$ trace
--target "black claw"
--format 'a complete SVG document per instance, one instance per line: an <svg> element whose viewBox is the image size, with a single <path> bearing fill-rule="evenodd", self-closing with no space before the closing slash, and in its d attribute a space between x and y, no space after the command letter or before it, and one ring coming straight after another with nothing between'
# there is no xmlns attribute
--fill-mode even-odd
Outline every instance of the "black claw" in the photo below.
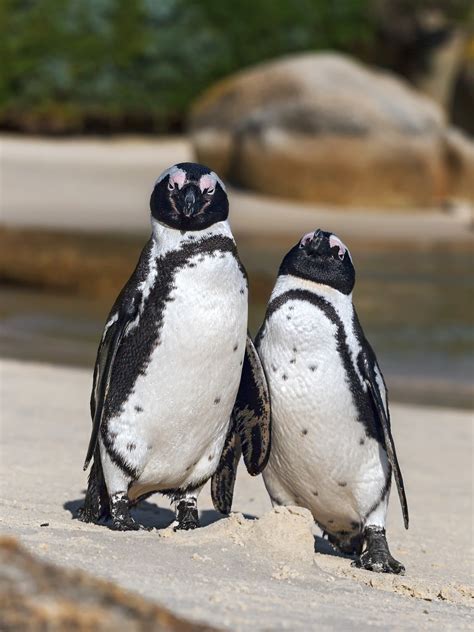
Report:
<svg viewBox="0 0 474 632"><path fill-rule="evenodd" d="M118 519L114 519L111 526L111 530L122 531L135 531L142 530L149 531L152 529L138 523L130 516L127 520Z"/></svg>
<svg viewBox="0 0 474 632"><path fill-rule="evenodd" d="M351 565L360 568L374 572L383 573L388 573L404 575L405 573L405 567L389 554L384 560L379 557L370 556L366 554L362 554L357 560L353 561Z"/></svg>
<svg viewBox="0 0 474 632"><path fill-rule="evenodd" d="M127 531L131 530L135 531L140 529L140 525L131 518L128 520L120 520L116 519L112 521L111 529L119 531Z"/></svg>
<svg viewBox="0 0 474 632"><path fill-rule="evenodd" d="M366 550L361 554L359 558L352 563L353 566L374 572L385 573L390 573L403 575L405 572L405 567L392 556L389 550L384 529L376 527L367 527L365 531L366 545Z"/></svg>

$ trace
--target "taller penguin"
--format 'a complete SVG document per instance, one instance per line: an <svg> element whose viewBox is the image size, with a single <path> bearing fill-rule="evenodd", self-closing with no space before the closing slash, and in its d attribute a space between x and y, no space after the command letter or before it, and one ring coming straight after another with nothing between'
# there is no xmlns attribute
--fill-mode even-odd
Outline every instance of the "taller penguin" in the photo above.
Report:
<svg viewBox="0 0 474 632"><path fill-rule="evenodd" d="M224 185L217 175L204 166L192 163L180 163L163 172L156 182L151 197L152 235L143 250L135 270L118 297L108 317L98 351L91 398L92 432L84 470L94 457L84 506L79 513L80 520L96 522L110 515L113 528L120 530L140 529L130 514L130 505L156 491L169 495L176 503L176 528L189 529L198 526L197 498L202 487L215 472L226 444L219 476L225 479L226 460L239 457L242 448L249 471L257 475L267 461L270 437L268 396L264 375L247 331L248 294L246 273L239 259L228 221L229 204ZM240 416L238 392L243 370L246 390L250 382L254 388L253 409ZM216 502L223 501L215 484L213 494Z"/></svg>

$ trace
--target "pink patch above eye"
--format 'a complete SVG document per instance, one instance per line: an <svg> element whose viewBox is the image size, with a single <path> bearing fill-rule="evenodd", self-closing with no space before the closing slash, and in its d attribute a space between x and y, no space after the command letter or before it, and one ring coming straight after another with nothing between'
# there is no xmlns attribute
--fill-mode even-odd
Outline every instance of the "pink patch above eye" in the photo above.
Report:
<svg viewBox="0 0 474 632"><path fill-rule="evenodd" d="M186 180L186 174L184 170L178 169L177 170L171 173L170 176L170 182L177 185L180 190L184 185Z"/></svg>
<svg viewBox="0 0 474 632"><path fill-rule="evenodd" d="M216 179L211 175L213 174L206 174L202 176L201 177L199 181L199 185L201 192L204 192L204 190L209 189L214 189L216 185Z"/></svg>
<svg viewBox="0 0 474 632"><path fill-rule="evenodd" d="M338 255L341 260L343 259L345 254L348 250L347 248L339 238L334 235L330 235L329 240L329 244L330 248L338 247Z"/></svg>
<svg viewBox="0 0 474 632"><path fill-rule="evenodd" d="M304 235L300 241L300 245L303 246L307 245L313 238L314 236L314 231Z"/></svg>

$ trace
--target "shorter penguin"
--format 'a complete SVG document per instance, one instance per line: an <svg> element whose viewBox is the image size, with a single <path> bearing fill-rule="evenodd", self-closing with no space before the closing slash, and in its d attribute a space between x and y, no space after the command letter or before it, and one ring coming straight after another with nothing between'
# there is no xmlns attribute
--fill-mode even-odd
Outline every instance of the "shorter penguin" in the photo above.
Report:
<svg viewBox="0 0 474 632"><path fill-rule="evenodd" d="M405 525L408 529L408 512L402 477L391 432L386 387L374 353L365 337L352 302L355 272L349 250L336 235L318 229L304 236L284 258L256 344L268 381L271 405L272 443L268 464L263 474L265 484L274 505L298 505L308 508L331 542L343 552L357 554L354 565L371 571L403 574L405 569L390 553L385 534L386 515L393 470L401 503Z"/></svg>

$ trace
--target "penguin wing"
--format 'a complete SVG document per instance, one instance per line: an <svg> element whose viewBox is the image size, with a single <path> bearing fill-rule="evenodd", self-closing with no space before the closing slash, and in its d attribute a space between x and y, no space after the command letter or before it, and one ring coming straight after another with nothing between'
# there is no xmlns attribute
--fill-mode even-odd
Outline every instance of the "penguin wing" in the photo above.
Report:
<svg viewBox="0 0 474 632"><path fill-rule="evenodd" d="M242 453L248 472L253 476L260 474L266 466L270 454L271 430L270 400L268 387L263 367L251 338L247 334L247 340L240 385L232 413L230 427L218 467L212 478L211 487L211 492L214 505L217 510L223 513L229 513L231 509L238 463Z"/></svg>
<svg viewBox="0 0 474 632"><path fill-rule="evenodd" d="M235 420L235 428L240 440L244 461L248 472L253 476L260 474L266 466L270 453L271 431L270 399L268 385L262 364L251 338L247 335L246 349L239 389L232 413Z"/></svg>
<svg viewBox="0 0 474 632"><path fill-rule="evenodd" d="M375 371L377 365L374 352L366 341L366 347L361 352L361 360L360 365L365 383L370 394L378 420L381 426L386 450L388 458L393 470L403 515L405 528L408 529L409 521L408 507L401 470L399 465L392 433L388 408L386 401L384 403ZM380 376L382 375L380 369L378 369Z"/></svg>
<svg viewBox="0 0 474 632"><path fill-rule="evenodd" d="M229 514L232 507L233 493L236 477L238 464L242 452L239 437L235 430L235 426L234 419L232 419L218 466L216 471L212 477L211 484L211 495L214 506L219 513Z"/></svg>
<svg viewBox="0 0 474 632"><path fill-rule="evenodd" d="M138 295L132 296L128 295L125 301L120 301L120 296L111 312L112 316L107 324L99 347L94 371L93 386L91 397L91 414L93 422L92 430L85 462L83 467L84 471L88 468L96 447L102 420L104 404L108 394L111 376L116 356L122 340L130 325L138 315Z"/></svg>

